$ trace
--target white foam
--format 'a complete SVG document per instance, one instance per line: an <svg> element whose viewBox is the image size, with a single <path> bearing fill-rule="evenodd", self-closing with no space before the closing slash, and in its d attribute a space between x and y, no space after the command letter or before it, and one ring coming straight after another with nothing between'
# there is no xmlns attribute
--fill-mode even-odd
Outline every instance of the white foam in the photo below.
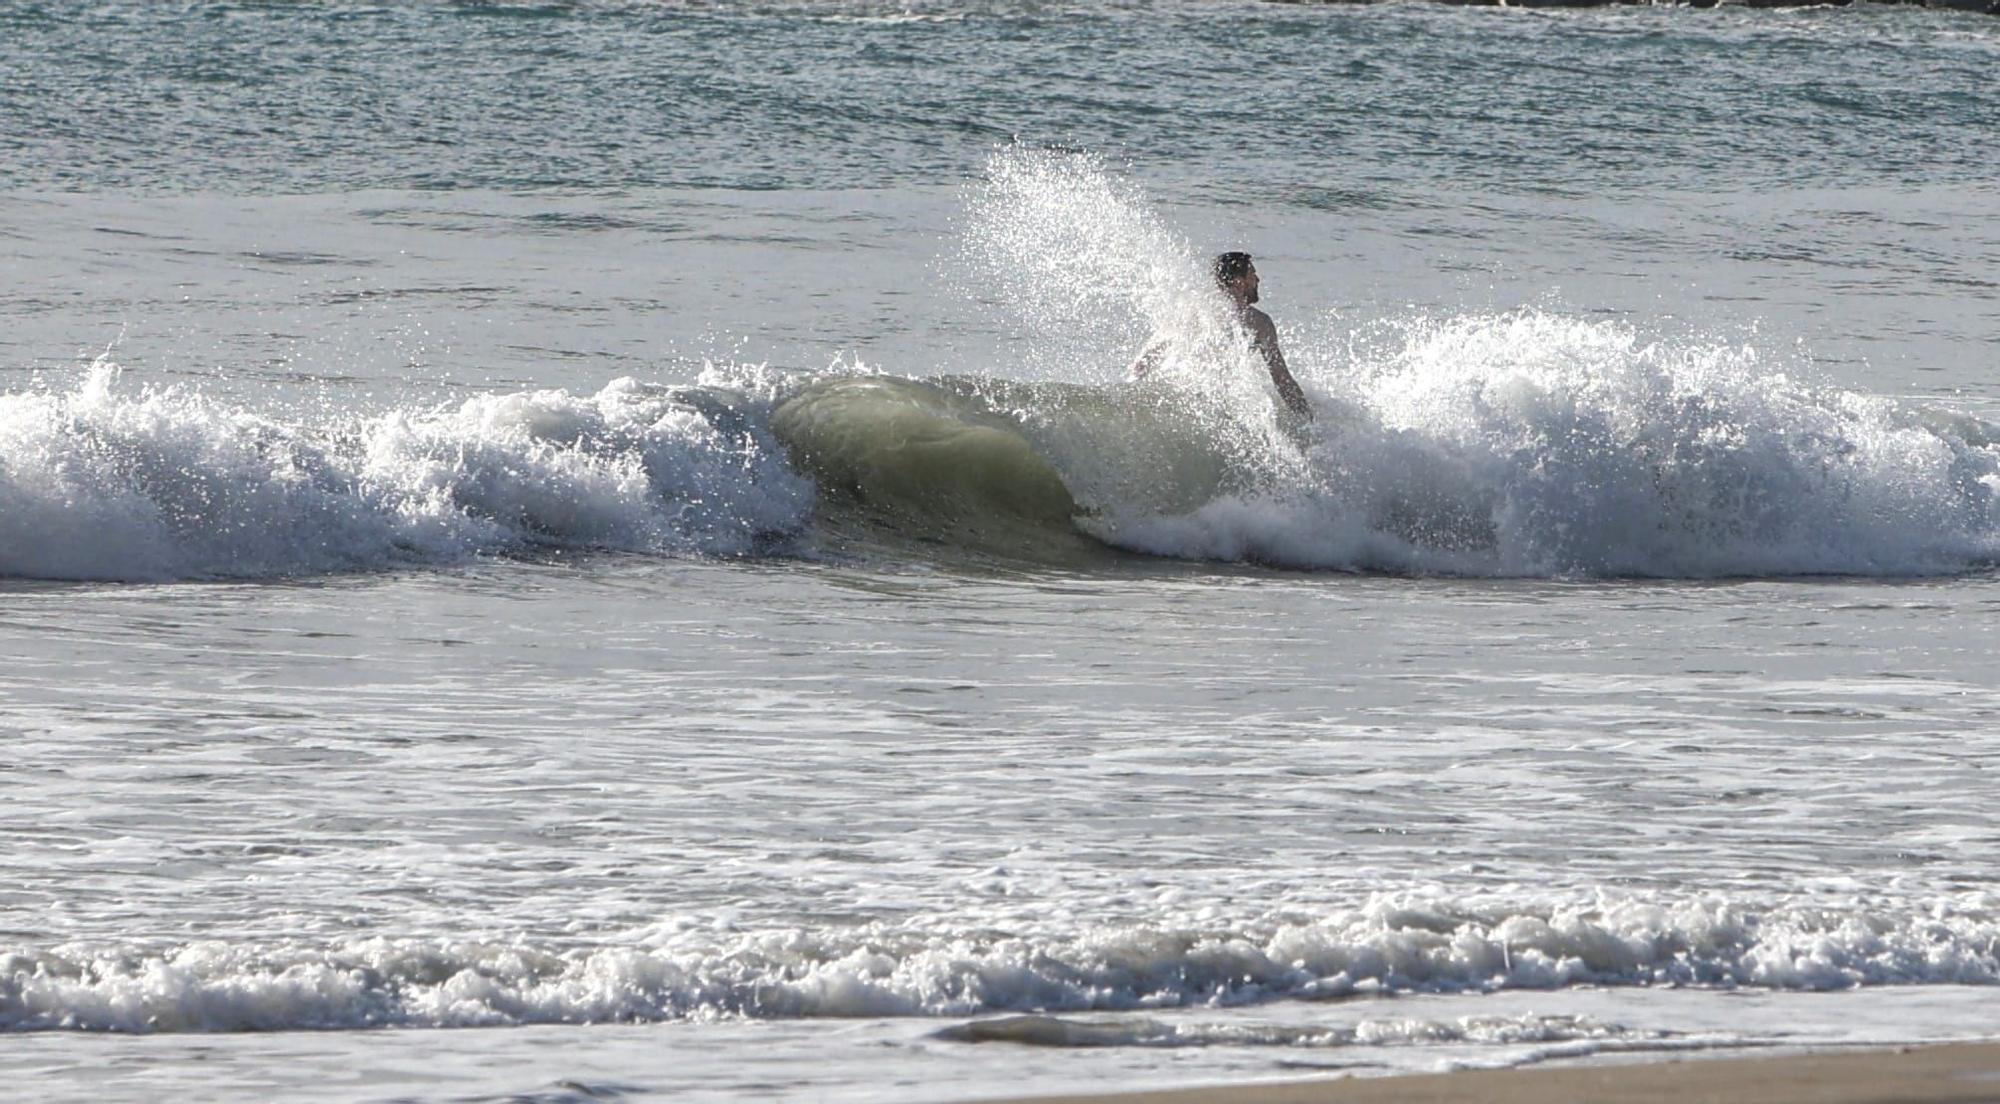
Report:
<svg viewBox="0 0 2000 1104"><path fill-rule="evenodd" d="M1123 372L1144 342L1157 343L1159 359L1140 387L1159 407L1199 431L1211 447L1227 455L1244 479L1299 482L1298 448L1282 430L1267 368L1210 275L1208 259L1157 214L1136 186L1116 176L1095 156L1014 147L990 157L985 179L970 197L965 239L967 251L985 272L979 296L997 295L1027 334L1023 363L1009 365L1009 374L1044 375L1109 387L1134 388Z"/></svg>
<svg viewBox="0 0 2000 1104"><path fill-rule="evenodd" d="M1149 553L1323 568L1373 568L1495 575L1630 575L1684 577L1813 574L1907 575L1964 571L2000 561L2000 453L1991 428L1872 397L1806 385L1764 368L1753 349L1646 339L1630 326L1532 311L1405 321L1402 344L1385 357L1349 365L1332 381L1304 479L1218 499L1184 516L1108 518L1104 537Z"/></svg>
<svg viewBox="0 0 2000 1104"><path fill-rule="evenodd" d="M0 396L0 576L127 580L270 576L454 561L539 548L607 548L676 554L735 555L802 527L811 510L811 491L760 427L717 388L663 391L622 379L587 397L554 390L472 397L451 408L394 411L368 420L336 415L321 425L294 424L216 403L191 390L122 389L115 366L101 361L73 388L42 387ZM769 404L737 395L748 408Z"/></svg>
<svg viewBox="0 0 2000 1104"><path fill-rule="evenodd" d="M401 1025L444 1026L846 1016L936 1016L1222 1007L1368 993L1468 993L1589 986L1709 986L1818 991L1880 985L2000 985L2000 920L1989 901L1973 897L1852 911L1783 904L1757 908L1711 898L1510 904L1387 896L1313 922L1273 920L1226 929L1206 923L1075 932L926 929L883 925L729 932L706 925L669 923L604 944L373 938L319 943L70 944L0 953L0 1030L222 1031ZM1466 1040L1517 1028L1460 1025ZM1156 1042L1137 1027L1111 1044Z"/></svg>
<svg viewBox="0 0 2000 1104"><path fill-rule="evenodd" d="M1751 348L1650 336L1628 325L1537 311L1381 320L1315 344L1297 340L1301 319L1290 319L1292 367L1306 381L1318 420L1303 437L1282 430L1267 370L1229 314L1190 243L1163 220L1141 191L1091 156L1016 149L996 154L969 205L968 248L1029 334L1030 371L1151 394L1172 419L1194 428L1235 470L1226 492L1192 509L1160 513L1157 494L1099 492L1131 482L1091 451L1049 457L1093 516L1086 526L1099 538L1147 554L1310 567L1525 576L1905 575L1965 571L2000 561L2000 440L1993 426L1798 382L1766 366ZM1113 378L1144 333L1166 338L1167 362L1140 384Z"/></svg>

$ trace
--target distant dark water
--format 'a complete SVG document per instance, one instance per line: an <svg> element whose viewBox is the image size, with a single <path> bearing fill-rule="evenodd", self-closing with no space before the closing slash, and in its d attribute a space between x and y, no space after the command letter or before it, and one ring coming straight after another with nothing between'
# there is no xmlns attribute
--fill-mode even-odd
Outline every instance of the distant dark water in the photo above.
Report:
<svg viewBox="0 0 2000 1104"><path fill-rule="evenodd" d="M0 187L273 192L371 188L877 188L959 181L997 142L1052 141L1210 180L1205 193L1255 203L1399 203L1412 185L1594 195L1623 190L1710 189L1795 183L1908 184L1991 177L1990 139L2000 120L1995 27L1971 14L1865 7L1772 12L1654 8L1534 13L1399 6L1035 4L750 4L712 8L651 4L199 5L10 3L0 15L0 110L9 120Z"/></svg>

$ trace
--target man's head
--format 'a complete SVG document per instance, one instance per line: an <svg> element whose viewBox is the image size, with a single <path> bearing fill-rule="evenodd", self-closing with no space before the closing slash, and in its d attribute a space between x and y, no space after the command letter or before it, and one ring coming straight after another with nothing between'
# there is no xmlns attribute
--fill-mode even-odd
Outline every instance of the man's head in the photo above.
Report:
<svg viewBox="0 0 2000 1104"><path fill-rule="evenodd" d="M1212 273L1217 283L1233 300L1242 305L1255 304L1258 300L1258 290L1259 278L1248 252L1233 251L1219 254L1212 263Z"/></svg>

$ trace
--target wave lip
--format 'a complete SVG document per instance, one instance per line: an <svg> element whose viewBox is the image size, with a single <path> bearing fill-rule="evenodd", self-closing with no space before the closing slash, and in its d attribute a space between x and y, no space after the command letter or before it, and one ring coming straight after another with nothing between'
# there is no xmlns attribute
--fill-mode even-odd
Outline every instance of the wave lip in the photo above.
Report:
<svg viewBox="0 0 2000 1104"><path fill-rule="evenodd" d="M790 471L776 445L743 410L752 400L717 388L653 389L622 379L587 397L556 390L473 397L453 408L394 411L379 417L299 425L227 407L185 390L122 391L115 367L102 362L72 391L41 389L0 396L0 577L150 581L193 578L255 578L460 562L475 556L549 549L596 548L696 555L740 555L802 528L811 508L811 485Z"/></svg>
<svg viewBox="0 0 2000 1104"><path fill-rule="evenodd" d="M1099 929L1078 934L927 931L883 926L723 934L670 924L611 946L377 937L330 943L68 944L0 953L0 1031L196 1032L823 1017L1036 1014L1233 1006L1364 993L1456 993L1594 986L1678 985L1824 991L1878 985L2000 985L2000 921L1977 900L1846 910L1787 905L1758 909L1713 899L1473 907L1432 900L1383 898L1318 921Z"/></svg>
<svg viewBox="0 0 2000 1104"><path fill-rule="evenodd" d="M964 526L1010 518L1032 525L1064 527L1080 509L1060 476L1023 434L1018 424L995 414L974 399L931 383L892 377L855 375L826 378L787 398L773 413L773 430L790 449L795 462L815 475L822 490L844 494L908 524Z"/></svg>

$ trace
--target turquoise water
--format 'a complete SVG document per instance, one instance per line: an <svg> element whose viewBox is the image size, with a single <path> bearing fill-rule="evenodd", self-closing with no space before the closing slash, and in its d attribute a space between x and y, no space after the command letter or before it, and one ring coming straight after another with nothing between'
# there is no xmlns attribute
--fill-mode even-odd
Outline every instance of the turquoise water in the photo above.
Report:
<svg viewBox="0 0 2000 1104"><path fill-rule="evenodd" d="M0 809L0 1068L44 1099L153 1099L165 1086L218 1099L969 1099L1041 1091L1991 1036L1999 920L1991 807L2000 715L1988 621L2000 607L2000 179L1999 22L1906 9L1513 11L1386 5L0 5ZM1316 420L1291 428L1201 273L1220 249L1247 248ZM1180 350L1157 378L1133 384L1124 367L1155 334Z"/></svg>

